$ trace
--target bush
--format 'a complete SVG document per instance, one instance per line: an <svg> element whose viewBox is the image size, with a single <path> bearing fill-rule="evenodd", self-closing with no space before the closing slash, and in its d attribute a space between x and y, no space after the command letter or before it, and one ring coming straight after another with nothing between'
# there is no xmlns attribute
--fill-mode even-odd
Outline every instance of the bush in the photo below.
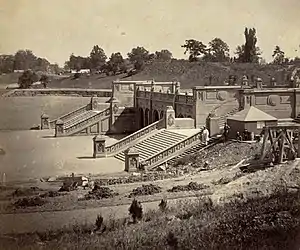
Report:
<svg viewBox="0 0 300 250"><path fill-rule="evenodd" d="M143 211L141 203L139 202L135 199L132 202L132 203L129 209L129 212L132 217L134 223L138 222L137 221L142 219L143 215Z"/></svg>
<svg viewBox="0 0 300 250"><path fill-rule="evenodd" d="M85 199L103 199L112 198L118 195L118 193L114 191L107 187L102 187L96 184L93 189L94 190L90 191L86 196L85 194Z"/></svg>
<svg viewBox="0 0 300 250"><path fill-rule="evenodd" d="M17 208L22 207L28 207L37 206L41 206L46 203L43 199L37 196L38 197L29 197L28 199L28 197L17 200L14 204L14 206L19 207Z"/></svg>
<svg viewBox="0 0 300 250"><path fill-rule="evenodd" d="M75 79L79 79L81 77L81 73L78 72L74 74L73 78Z"/></svg>
<svg viewBox="0 0 300 250"><path fill-rule="evenodd" d="M135 189L130 193L129 197L139 196L144 195L152 195L156 193L160 193L162 188L156 185L150 184L148 185L142 185L142 186Z"/></svg>

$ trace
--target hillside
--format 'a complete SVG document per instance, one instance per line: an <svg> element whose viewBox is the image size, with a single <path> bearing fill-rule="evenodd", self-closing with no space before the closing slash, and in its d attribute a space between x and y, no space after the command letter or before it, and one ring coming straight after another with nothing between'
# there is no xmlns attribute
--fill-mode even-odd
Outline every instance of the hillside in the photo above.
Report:
<svg viewBox="0 0 300 250"><path fill-rule="evenodd" d="M155 62L149 65L140 73L134 76L126 78L127 79L141 80L144 79L154 79L157 81L181 81L181 88L191 88L194 86L202 86L209 83L209 77L212 76L212 85L223 85L224 80L228 80L229 75L236 75L240 81L243 75L248 75L250 80L252 75L262 78L265 83L269 83L271 77L275 77L278 83L283 84L294 67L289 67L291 68L275 65L259 65L255 64L229 63L214 63L196 62L192 63L184 60L173 60L169 62Z"/></svg>
<svg viewBox="0 0 300 250"><path fill-rule="evenodd" d="M108 76L96 74L88 75L83 75L78 79L74 79L73 75L69 76L50 76L51 81L48 85L49 88L98 88L102 89L111 87L111 82L117 79L124 80L149 80L153 79L157 81L180 81L182 89L191 88L194 86L203 86L209 83L211 76L212 85L223 85L225 80L228 80L230 75L236 75L239 84L243 75L247 75L250 79L255 76L262 78L265 83L269 83L271 77L275 77L275 78L279 84L284 84L287 80L295 66L291 65L284 66L276 65L264 65L240 63L221 63L189 62L185 60L178 60L174 59L169 62L161 62L155 61L147 65L144 70L135 75L128 77L124 74L113 76ZM13 73L14 74L0 75L0 89L7 85L18 81L19 74Z"/></svg>

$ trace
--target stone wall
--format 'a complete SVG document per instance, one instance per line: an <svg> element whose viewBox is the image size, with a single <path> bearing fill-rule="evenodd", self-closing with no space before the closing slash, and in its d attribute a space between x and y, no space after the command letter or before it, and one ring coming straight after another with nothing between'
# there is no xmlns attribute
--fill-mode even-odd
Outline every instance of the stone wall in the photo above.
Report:
<svg viewBox="0 0 300 250"><path fill-rule="evenodd" d="M244 108L250 106L254 106L263 111L279 119L286 118L295 118L299 112L300 102L298 98L297 97L298 93L298 89L250 89L242 91L242 102L241 106Z"/></svg>
<svg viewBox="0 0 300 250"><path fill-rule="evenodd" d="M6 97L28 96L69 96L88 97L94 96L101 97L111 97L113 92L109 89L75 89L71 88L69 89L17 89L8 93L7 93Z"/></svg>
<svg viewBox="0 0 300 250"><path fill-rule="evenodd" d="M220 116L226 114L234 109L239 107L240 92L241 86L206 86L202 87L193 87L194 107L194 114L196 121L196 127L200 127L204 125L208 116L211 111L215 111L216 116Z"/></svg>

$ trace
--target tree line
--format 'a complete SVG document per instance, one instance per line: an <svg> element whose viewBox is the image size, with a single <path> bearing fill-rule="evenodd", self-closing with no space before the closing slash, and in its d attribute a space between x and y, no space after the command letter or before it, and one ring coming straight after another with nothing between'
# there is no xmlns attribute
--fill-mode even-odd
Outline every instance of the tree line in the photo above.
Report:
<svg viewBox="0 0 300 250"><path fill-rule="evenodd" d="M151 53L146 48L139 46L133 49L128 53L126 58L119 52L112 53L108 59L104 50L98 45L94 45L88 57L77 56L72 53L69 58L65 63L64 70L74 70L89 69L93 72L99 72L108 75L128 72L133 70L138 71L142 70L146 64L155 61L169 61L173 58L172 54L169 50L165 49ZM262 61L262 53L260 49L257 45L257 36L255 28L245 28L244 34L245 42L237 47L232 58L230 55L230 49L226 42L219 38L214 38L207 45L200 41L193 39L189 39L181 46L184 50L184 54L189 54L188 60L191 62L197 61L212 62L219 62L258 63ZM61 71L57 64L52 64L46 59L35 56L31 50L20 50L14 55L0 55L0 73L8 73L17 70L27 70L57 73ZM274 64L284 64L293 61L300 61L297 57L293 60L288 59L279 46L275 46L272 56Z"/></svg>

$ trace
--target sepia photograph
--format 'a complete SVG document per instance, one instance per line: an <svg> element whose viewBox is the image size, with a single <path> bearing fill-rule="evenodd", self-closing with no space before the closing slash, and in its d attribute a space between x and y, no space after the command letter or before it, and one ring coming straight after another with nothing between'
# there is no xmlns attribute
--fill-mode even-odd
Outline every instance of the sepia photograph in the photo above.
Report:
<svg viewBox="0 0 300 250"><path fill-rule="evenodd" d="M213 250L300 250L300 0L84 0L0 0L0 250L104 249Z"/></svg>

